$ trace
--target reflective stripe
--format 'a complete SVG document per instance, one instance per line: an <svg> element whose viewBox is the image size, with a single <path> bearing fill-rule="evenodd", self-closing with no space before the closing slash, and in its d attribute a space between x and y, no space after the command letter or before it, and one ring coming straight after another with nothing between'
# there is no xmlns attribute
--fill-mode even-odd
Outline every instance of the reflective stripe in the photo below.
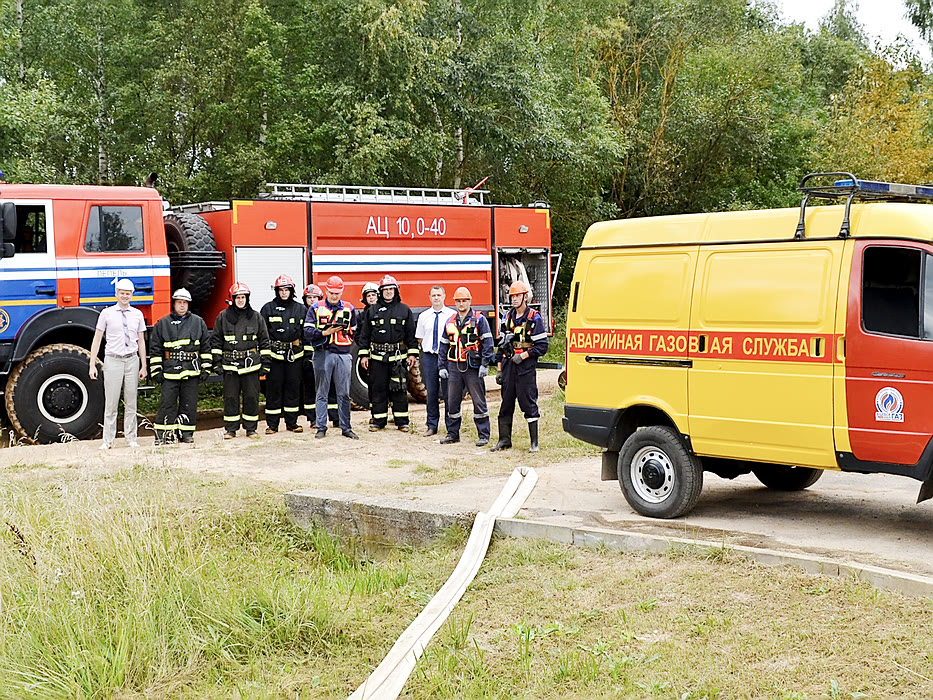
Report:
<svg viewBox="0 0 933 700"><path fill-rule="evenodd" d="M173 341L167 341L162 344L166 348L178 347L192 343L190 338L184 338Z"/></svg>
<svg viewBox="0 0 933 700"><path fill-rule="evenodd" d="M254 416L243 414L242 415L242 419L246 421L256 421L260 420L258 415Z"/></svg>
<svg viewBox="0 0 933 700"><path fill-rule="evenodd" d="M161 364L162 362L162 357L160 356L154 356L150 358L150 364Z"/></svg>
<svg viewBox="0 0 933 700"><path fill-rule="evenodd" d="M547 338L547 332L539 334L530 336L530 339L533 341L541 340L542 339Z"/></svg>
<svg viewBox="0 0 933 700"><path fill-rule="evenodd" d="M488 412L484 413L474 413L474 418L484 418L489 416Z"/></svg>
<svg viewBox="0 0 933 700"><path fill-rule="evenodd" d="M449 417L452 418L460 418L462 415L462 413L458 413L456 414L449 414Z"/></svg>
<svg viewBox="0 0 933 700"><path fill-rule="evenodd" d="M539 417L535 417L531 418L528 418L527 421L528 423L532 423L538 421L539 419Z"/></svg>
<svg viewBox="0 0 933 700"><path fill-rule="evenodd" d="M269 322L280 322L284 319L280 316L270 316L268 319Z"/></svg>
<svg viewBox="0 0 933 700"><path fill-rule="evenodd" d="M192 432L196 430L195 425L179 424L177 427L179 430Z"/></svg>
<svg viewBox="0 0 933 700"><path fill-rule="evenodd" d="M266 408L265 413L267 415L279 415L282 413L282 409L272 409Z"/></svg>
<svg viewBox="0 0 933 700"><path fill-rule="evenodd" d="M174 380L182 380L188 378L198 377L201 373L197 370L184 370L179 373L173 373L165 372L164 375L165 379Z"/></svg>
<svg viewBox="0 0 933 700"><path fill-rule="evenodd" d="M374 419L386 418L388 417L388 413L376 413L372 414Z"/></svg>
<svg viewBox="0 0 933 700"><path fill-rule="evenodd" d="M241 417L240 415L230 416L225 415L224 417L224 421L227 422L232 422L239 421Z"/></svg>
<svg viewBox="0 0 933 700"><path fill-rule="evenodd" d="M296 407L285 407L284 410L285 412L294 413L298 412L300 408Z"/></svg>
<svg viewBox="0 0 933 700"><path fill-rule="evenodd" d="M236 336L234 335L224 335L224 340L227 341L234 341L236 340Z"/></svg>
<svg viewBox="0 0 933 700"><path fill-rule="evenodd" d="M394 416L397 418L402 417L406 417L410 416L408 412L394 412Z"/></svg>

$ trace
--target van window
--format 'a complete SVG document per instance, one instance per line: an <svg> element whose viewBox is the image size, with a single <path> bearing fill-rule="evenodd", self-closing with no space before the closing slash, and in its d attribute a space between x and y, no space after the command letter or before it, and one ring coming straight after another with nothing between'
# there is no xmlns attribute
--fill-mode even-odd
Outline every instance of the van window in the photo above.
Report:
<svg viewBox="0 0 933 700"><path fill-rule="evenodd" d="M926 275L922 274L925 258L931 257L920 250L887 246L870 246L864 250L862 282L862 327L869 332L914 338L929 337L921 334L921 281ZM924 304L925 314L933 312L933 301ZM933 334L933 323L927 323L923 323Z"/></svg>
<svg viewBox="0 0 933 700"><path fill-rule="evenodd" d="M142 208L138 206L93 206L89 215L85 244L85 251L94 253L109 252L144 251L144 243L142 221Z"/></svg>

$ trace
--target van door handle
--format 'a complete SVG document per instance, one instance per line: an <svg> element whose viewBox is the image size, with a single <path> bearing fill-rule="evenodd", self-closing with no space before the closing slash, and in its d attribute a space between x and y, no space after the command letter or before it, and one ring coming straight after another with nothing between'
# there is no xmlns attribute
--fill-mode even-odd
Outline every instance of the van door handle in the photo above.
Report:
<svg viewBox="0 0 933 700"><path fill-rule="evenodd" d="M151 293L153 289L152 285L141 285L137 287L138 291Z"/></svg>
<svg viewBox="0 0 933 700"><path fill-rule="evenodd" d="M845 361L845 336L839 336L837 339L836 355L838 361Z"/></svg>
<svg viewBox="0 0 933 700"><path fill-rule="evenodd" d="M55 296L55 287L51 286L35 286L35 293L39 295Z"/></svg>

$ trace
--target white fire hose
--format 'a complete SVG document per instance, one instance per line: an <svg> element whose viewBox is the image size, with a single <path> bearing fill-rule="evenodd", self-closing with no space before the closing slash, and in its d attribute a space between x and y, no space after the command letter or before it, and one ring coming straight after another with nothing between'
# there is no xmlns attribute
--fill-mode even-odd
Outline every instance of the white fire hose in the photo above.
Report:
<svg viewBox="0 0 933 700"><path fill-rule="evenodd" d="M384 659L363 684L351 695L349 700L395 700L401 692L423 651L435 633L445 621L479 570L489 545L496 519L514 517L536 485L537 475L533 468L523 467L514 470L504 487L488 512L477 514L469 539L459 562L448 580L398 639Z"/></svg>

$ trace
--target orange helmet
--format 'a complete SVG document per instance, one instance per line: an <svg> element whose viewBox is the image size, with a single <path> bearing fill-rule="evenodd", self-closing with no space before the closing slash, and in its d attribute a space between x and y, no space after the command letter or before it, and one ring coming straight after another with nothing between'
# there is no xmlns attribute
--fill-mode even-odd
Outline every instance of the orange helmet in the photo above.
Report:
<svg viewBox="0 0 933 700"><path fill-rule="evenodd" d="M395 287L396 290L398 290L398 284L396 279L392 276L387 274L382 279L379 286L380 291L388 287Z"/></svg>
<svg viewBox="0 0 933 700"><path fill-rule="evenodd" d="M239 282L235 282L229 289L228 295L231 300L238 295L243 295L250 296L250 291L247 285L243 283Z"/></svg>
<svg viewBox="0 0 933 700"><path fill-rule="evenodd" d="M524 294L531 294L531 290L527 284L521 281L516 281L511 284L509 291L509 295Z"/></svg>
<svg viewBox="0 0 933 700"><path fill-rule="evenodd" d="M284 288L291 288L294 292L295 288L295 285L292 279L287 275L284 274L277 277L273 285L273 289Z"/></svg>
<svg viewBox="0 0 933 700"><path fill-rule="evenodd" d="M324 287L328 292L339 293L343 293L344 289L344 282L339 276L333 275L326 280Z"/></svg>
<svg viewBox="0 0 933 700"><path fill-rule="evenodd" d="M323 298L324 295L321 289L317 285L313 284L309 284L305 289L303 293L303 297L314 296L321 298Z"/></svg>
<svg viewBox="0 0 933 700"><path fill-rule="evenodd" d="M472 296L470 291L466 286L461 286L456 289L453 297L455 301L462 300L472 300Z"/></svg>

